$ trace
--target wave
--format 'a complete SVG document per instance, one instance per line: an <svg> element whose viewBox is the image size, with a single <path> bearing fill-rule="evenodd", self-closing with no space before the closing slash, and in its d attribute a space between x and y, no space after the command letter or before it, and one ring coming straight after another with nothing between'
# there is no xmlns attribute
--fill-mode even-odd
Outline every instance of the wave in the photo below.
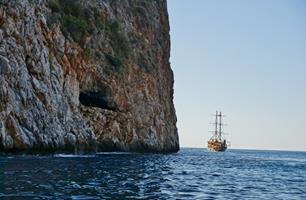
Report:
<svg viewBox="0 0 306 200"><path fill-rule="evenodd" d="M53 155L53 157L66 158L85 158L96 157L96 155L94 154L57 154Z"/></svg>

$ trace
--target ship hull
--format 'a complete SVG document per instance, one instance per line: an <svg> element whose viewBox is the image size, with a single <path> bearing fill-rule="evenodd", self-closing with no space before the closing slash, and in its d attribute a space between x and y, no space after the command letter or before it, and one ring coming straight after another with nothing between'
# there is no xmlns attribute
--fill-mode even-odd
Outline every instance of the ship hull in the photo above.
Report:
<svg viewBox="0 0 306 200"><path fill-rule="evenodd" d="M225 142L213 141L209 141L208 144L208 148L206 148L210 151L217 151L221 152L226 151L227 147L227 144Z"/></svg>
<svg viewBox="0 0 306 200"><path fill-rule="evenodd" d="M208 151L219 152L223 152L227 150L227 147L218 148L212 147L208 147Z"/></svg>

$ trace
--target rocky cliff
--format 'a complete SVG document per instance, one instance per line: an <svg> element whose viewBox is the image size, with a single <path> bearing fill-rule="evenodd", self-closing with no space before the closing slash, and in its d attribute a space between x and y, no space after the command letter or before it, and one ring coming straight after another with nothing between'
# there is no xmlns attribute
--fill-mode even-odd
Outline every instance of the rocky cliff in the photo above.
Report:
<svg viewBox="0 0 306 200"><path fill-rule="evenodd" d="M177 151L179 147L175 110L173 104L173 75L169 61L170 46L169 27L166 1L161 0L0 0L0 151L45 151L49 152L60 151L142 151L165 152Z"/></svg>

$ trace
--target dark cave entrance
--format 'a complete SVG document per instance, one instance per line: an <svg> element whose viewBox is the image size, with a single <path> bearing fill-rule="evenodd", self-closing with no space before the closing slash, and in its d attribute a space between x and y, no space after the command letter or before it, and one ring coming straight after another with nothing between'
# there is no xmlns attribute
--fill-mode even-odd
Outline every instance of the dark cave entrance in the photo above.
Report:
<svg viewBox="0 0 306 200"><path fill-rule="evenodd" d="M116 107L112 105L111 104L104 95L99 92L80 92L79 99L80 103L85 106L96 107L98 107L104 109L115 111L116 109Z"/></svg>

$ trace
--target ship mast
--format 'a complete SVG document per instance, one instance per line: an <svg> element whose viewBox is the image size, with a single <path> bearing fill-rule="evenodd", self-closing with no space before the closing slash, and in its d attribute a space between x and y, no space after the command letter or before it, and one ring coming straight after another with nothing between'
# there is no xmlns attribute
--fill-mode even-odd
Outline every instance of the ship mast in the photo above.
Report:
<svg viewBox="0 0 306 200"><path fill-rule="evenodd" d="M220 112L218 116L219 116L219 129L218 140L221 141L222 127L222 113Z"/></svg>
<svg viewBox="0 0 306 200"><path fill-rule="evenodd" d="M215 118L216 116L215 121L215 138L217 138L218 134L218 111L216 111L216 113Z"/></svg>
<svg viewBox="0 0 306 200"><path fill-rule="evenodd" d="M222 115L222 112L216 111L216 114L214 115L215 117L215 121L214 126L215 124L215 129L213 133L214 133L213 136L214 139L218 141L222 141L222 117L225 115Z"/></svg>

